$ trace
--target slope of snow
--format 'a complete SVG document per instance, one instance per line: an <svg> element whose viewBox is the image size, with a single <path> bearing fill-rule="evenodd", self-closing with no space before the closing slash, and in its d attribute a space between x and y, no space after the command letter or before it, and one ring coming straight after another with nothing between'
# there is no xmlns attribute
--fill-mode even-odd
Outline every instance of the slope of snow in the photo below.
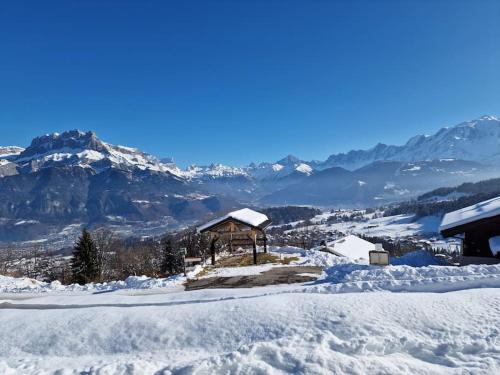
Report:
<svg viewBox="0 0 500 375"><path fill-rule="evenodd" d="M440 227L440 231L479 220L490 217L500 215L500 196L492 199L445 214Z"/></svg>
<svg viewBox="0 0 500 375"><path fill-rule="evenodd" d="M375 237L381 237L400 238L409 236L420 235L437 234L441 218L440 216L426 216L414 221L414 215L395 215L386 217L374 218L364 221L349 221L326 224L316 224L314 228L323 231L340 231L347 234L365 235ZM307 230L307 227L295 229L298 230Z"/></svg>

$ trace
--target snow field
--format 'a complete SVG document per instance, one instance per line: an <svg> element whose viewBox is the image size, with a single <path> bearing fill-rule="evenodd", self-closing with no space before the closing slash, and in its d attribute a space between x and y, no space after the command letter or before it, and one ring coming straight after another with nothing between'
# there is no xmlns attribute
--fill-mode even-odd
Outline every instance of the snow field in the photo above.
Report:
<svg viewBox="0 0 500 375"><path fill-rule="evenodd" d="M133 277L121 282L66 287L22 279L0 277L0 373L5 374L151 374L284 374L288 373L305 374L368 374L498 374L500 370L500 265L474 265L463 267L428 266L414 267L409 265L433 264L435 259L422 251L397 259L398 265L380 267L354 262L327 253L290 248L271 249L285 256L299 256L298 265L314 265L326 268L317 282L246 289L212 289L184 292L181 284L186 278L150 279L146 277ZM228 276L251 274L250 267L233 267L226 270ZM262 265L253 271L261 272L277 265ZM194 277L199 269L189 276Z"/></svg>
<svg viewBox="0 0 500 375"><path fill-rule="evenodd" d="M297 373L302 374L349 373L478 374L493 374L500 370L500 343L498 338L500 319L500 292L494 288L441 294L416 293L412 294L378 293L334 295L289 294L238 298L201 304L197 302L172 305L167 308L159 306L137 306L125 308L90 308L23 310L3 310L0 316L0 369L13 373L69 373L73 370L99 374L124 374L162 371L166 374L253 373Z"/></svg>

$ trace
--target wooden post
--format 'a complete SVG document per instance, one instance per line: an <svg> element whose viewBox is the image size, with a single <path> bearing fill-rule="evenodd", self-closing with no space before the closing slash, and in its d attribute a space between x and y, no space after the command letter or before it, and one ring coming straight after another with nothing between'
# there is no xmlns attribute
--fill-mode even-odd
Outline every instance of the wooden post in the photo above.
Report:
<svg viewBox="0 0 500 375"><path fill-rule="evenodd" d="M232 245L233 236L232 232L236 231L235 230L234 224L231 221L229 224L229 250L232 255L233 251L233 243Z"/></svg>
<svg viewBox="0 0 500 375"><path fill-rule="evenodd" d="M211 255L212 266L216 265L215 264L215 245L216 239L215 237L211 239L210 249Z"/></svg>
<svg viewBox="0 0 500 375"><path fill-rule="evenodd" d="M264 253L267 253L267 238L265 234L264 235L263 241L264 245Z"/></svg>
<svg viewBox="0 0 500 375"><path fill-rule="evenodd" d="M254 265L258 264L257 263L257 246L256 233L253 233L253 257Z"/></svg>

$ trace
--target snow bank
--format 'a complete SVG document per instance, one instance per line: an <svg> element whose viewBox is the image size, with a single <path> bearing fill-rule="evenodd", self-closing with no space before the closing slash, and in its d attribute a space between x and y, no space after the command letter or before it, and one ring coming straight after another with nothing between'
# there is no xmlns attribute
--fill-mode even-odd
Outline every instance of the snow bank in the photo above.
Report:
<svg viewBox="0 0 500 375"><path fill-rule="evenodd" d="M67 285L63 285L58 281L54 281L50 283L44 282L29 278L17 278L5 276L0 276L0 293L32 293L61 292L72 292L76 291L95 292L111 291L122 289L143 289L166 288L181 287L184 282L189 278L194 276L202 270L201 266L196 266L194 270L187 274L187 277L180 275L171 276L167 278L152 278L145 276L130 276L123 281L114 281L102 283L91 283L83 285L75 284Z"/></svg>
<svg viewBox="0 0 500 375"><path fill-rule="evenodd" d="M298 247L289 246L285 247L271 247L270 250L273 253L296 257L300 258L290 264L292 265L309 266L330 267L336 264L350 263L354 262L348 258L338 256L328 252L320 251L321 247L315 248L308 250Z"/></svg>
<svg viewBox="0 0 500 375"><path fill-rule="evenodd" d="M307 292L332 293L349 293L373 291L412 292L446 292L465 289L491 287L500 288L500 265L471 265L463 267L439 266L412 267L407 265L381 267L351 263L346 263L333 266L325 269L323 276L319 279L316 285L303 291Z"/></svg>
<svg viewBox="0 0 500 375"><path fill-rule="evenodd" d="M340 264L357 264L346 257L341 257L327 252L316 250L309 250L299 261L295 262L296 265L307 266L316 266L325 268ZM361 264L365 263L364 261L360 260Z"/></svg>

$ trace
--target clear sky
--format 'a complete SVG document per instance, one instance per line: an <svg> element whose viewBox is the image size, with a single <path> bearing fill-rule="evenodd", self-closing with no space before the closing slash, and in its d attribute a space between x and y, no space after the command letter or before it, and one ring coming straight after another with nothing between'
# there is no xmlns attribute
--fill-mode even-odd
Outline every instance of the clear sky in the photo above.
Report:
<svg viewBox="0 0 500 375"><path fill-rule="evenodd" d="M240 165L253 161L274 161L290 153L304 159L325 159L329 154L372 146L378 142L397 144L418 133L432 133L442 126L451 125L486 114L500 115L500 1L424 1L193 1L3 1L0 7L0 145L27 145L33 136L70 129L93 130L108 142L138 147L157 156L172 156L180 164L219 162Z"/></svg>

